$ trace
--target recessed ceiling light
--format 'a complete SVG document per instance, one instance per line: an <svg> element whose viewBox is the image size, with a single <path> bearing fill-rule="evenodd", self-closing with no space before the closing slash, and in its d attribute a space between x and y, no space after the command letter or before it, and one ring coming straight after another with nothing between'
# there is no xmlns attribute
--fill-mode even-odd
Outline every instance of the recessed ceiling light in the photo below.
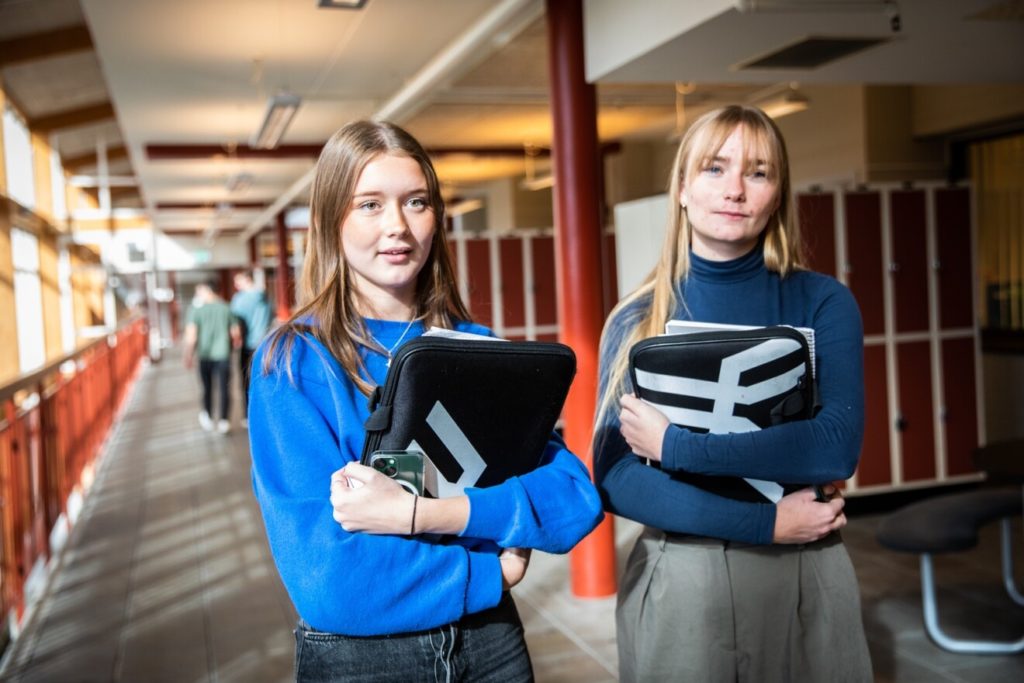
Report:
<svg viewBox="0 0 1024 683"><path fill-rule="evenodd" d="M362 9L366 4L368 0L317 0L319 8L342 9Z"/></svg>

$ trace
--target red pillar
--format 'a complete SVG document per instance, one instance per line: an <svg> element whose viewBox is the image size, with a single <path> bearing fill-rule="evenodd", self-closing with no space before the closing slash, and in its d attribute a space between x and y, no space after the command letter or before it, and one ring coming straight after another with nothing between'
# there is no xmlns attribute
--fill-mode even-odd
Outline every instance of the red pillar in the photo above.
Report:
<svg viewBox="0 0 1024 683"><path fill-rule="evenodd" d="M553 125L553 147L556 177L554 192L556 263L558 290L558 313L562 341L574 349L579 367L565 406L565 437L568 447L592 467L590 445L597 397L598 349L604 318L601 281L601 204L600 167L602 159L598 146L595 86L585 83L582 0L546 0L549 44L549 64ZM601 597L613 594L616 589L614 531L611 517L607 516L600 526L570 553L572 592L579 597Z"/></svg>
<svg viewBox="0 0 1024 683"><path fill-rule="evenodd" d="M277 320L285 321L291 316L290 305L289 283L290 277L290 268L288 263L287 232L284 212L277 215L275 227L278 260L275 277L276 313Z"/></svg>
<svg viewBox="0 0 1024 683"><path fill-rule="evenodd" d="M180 304L177 294L176 277L175 271L166 270L167 282L167 286L175 295L168 305L169 309L169 318L171 339L176 343L179 338L179 326Z"/></svg>

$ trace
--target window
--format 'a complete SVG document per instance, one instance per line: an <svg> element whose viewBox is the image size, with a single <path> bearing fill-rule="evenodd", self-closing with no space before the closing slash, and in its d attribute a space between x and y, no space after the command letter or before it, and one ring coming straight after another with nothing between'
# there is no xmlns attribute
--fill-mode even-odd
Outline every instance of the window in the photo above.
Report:
<svg viewBox="0 0 1024 683"><path fill-rule="evenodd" d="M39 251L37 237L23 230L12 228L11 233L12 256L14 272L14 287L16 314L16 323L19 351L19 363L21 372L27 372L42 367L46 358L42 310L42 298L39 265Z"/></svg>
<svg viewBox="0 0 1024 683"><path fill-rule="evenodd" d="M31 138L25 121L8 105L4 107L3 120L4 159L7 181L7 195L26 208L35 209L34 177Z"/></svg>
<svg viewBox="0 0 1024 683"><path fill-rule="evenodd" d="M971 174L975 184L978 231L978 259L982 304L980 311L983 328L995 331L1024 332L1024 134L971 144L970 150Z"/></svg>
<svg viewBox="0 0 1024 683"><path fill-rule="evenodd" d="M59 154L56 147L52 147L50 155L50 168L52 183L53 216L58 219L67 219L66 185L64 172Z"/></svg>

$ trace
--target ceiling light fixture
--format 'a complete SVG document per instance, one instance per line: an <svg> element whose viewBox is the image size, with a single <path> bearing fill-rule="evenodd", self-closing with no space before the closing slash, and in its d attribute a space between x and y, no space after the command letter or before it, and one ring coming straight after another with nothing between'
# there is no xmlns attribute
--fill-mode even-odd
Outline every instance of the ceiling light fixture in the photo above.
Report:
<svg viewBox="0 0 1024 683"><path fill-rule="evenodd" d="M252 174L245 172L239 172L230 176L226 182L226 188L229 193L237 193L244 192L250 188L254 179Z"/></svg>
<svg viewBox="0 0 1024 683"><path fill-rule="evenodd" d="M673 130L673 136L677 139L681 138L686 128L685 96L693 93L696 89L696 84L692 82L675 82L675 105L676 119L675 126Z"/></svg>
<svg viewBox="0 0 1024 683"><path fill-rule="evenodd" d="M525 177L519 184L521 189L533 191L551 188L555 183L555 178L553 173L549 172L541 175L537 175L535 166L536 158L541 151L534 145L528 143L524 145L524 153Z"/></svg>
<svg viewBox="0 0 1024 683"><path fill-rule="evenodd" d="M810 105L810 99L798 90L798 84L794 82L780 86L774 86L753 95L749 100L767 115L773 119L777 119L790 114L806 110Z"/></svg>
<svg viewBox="0 0 1024 683"><path fill-rule="evenodd" d="M520 188L527 190L534 191L551 188L555 185L555 178L553 174L547 173L531 179L525 179L520 182Z"/></svg>
<svg viewBox="0 0 1024 683"><path fill-rule="evenodd" d="M270 99L259 130L250 141L250 146L257 149L272 149L276 148L295 115L302 99L297 95L289 93L279 93Z"/></svg>
<svg viewBox="0 0 1024 683"><path fill-rule="evenodd" d="M364 7L368 0L317 0L317 5L319 8L338 9L348 9L352 10L361 9Z"/></svg>
<svg viewBox="0 0 1024 683"><path fill-rule="evenodd" d="M481 209L484 207L483 199L475 198L469 199L462 199L455 202L448 207L447 212L450 217L455 217Z"/></svg>

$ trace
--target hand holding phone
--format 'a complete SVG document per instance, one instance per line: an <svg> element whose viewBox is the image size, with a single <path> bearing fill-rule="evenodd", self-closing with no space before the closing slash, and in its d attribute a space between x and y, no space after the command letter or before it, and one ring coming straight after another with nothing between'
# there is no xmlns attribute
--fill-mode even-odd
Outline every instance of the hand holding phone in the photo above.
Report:
<svg viewBox="0 0 1024 683"><path fill-rule="evenodd" d="M373 452L370 457L370 467L393 479L400 485L414 495L423 495L424 467L424 457L422 453L414 451L402 451L386 450Z"/></svg>

